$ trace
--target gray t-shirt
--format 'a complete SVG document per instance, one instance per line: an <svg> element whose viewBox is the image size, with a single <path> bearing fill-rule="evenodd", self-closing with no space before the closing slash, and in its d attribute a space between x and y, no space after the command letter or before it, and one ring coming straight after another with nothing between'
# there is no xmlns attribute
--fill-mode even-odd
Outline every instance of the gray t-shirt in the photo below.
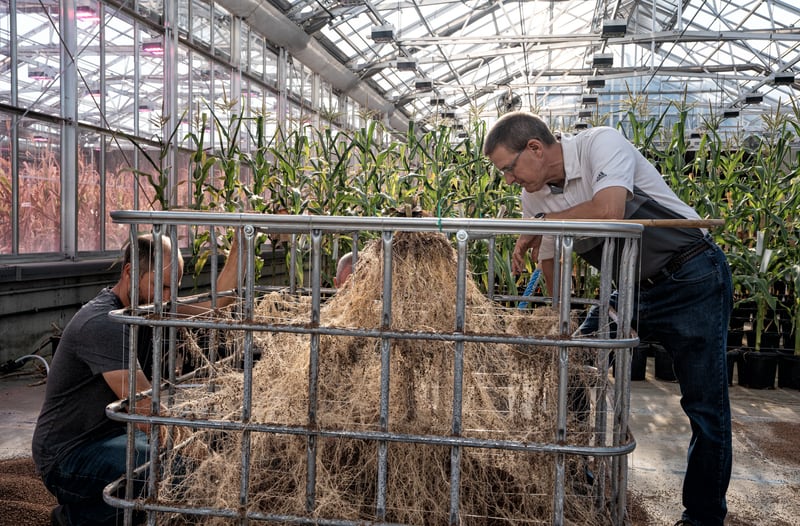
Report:
<svg viewBox="0 0 800 526"><path fill-rule="evenodd" d="M68 453L83 444L100 439L125 433L125 424L110 420L105 414L105 406L119 399L103 378L102 373L128 368L129 326L112 320L107 316L111 310L123 308L123 304L110 288L106 288L78 311L65 328L49 370L45 398L37 423L32 442L33 457L39 473L46 473ZM150 346L150 335L140 333L138 341L138 362L148 355Z"/></svg>

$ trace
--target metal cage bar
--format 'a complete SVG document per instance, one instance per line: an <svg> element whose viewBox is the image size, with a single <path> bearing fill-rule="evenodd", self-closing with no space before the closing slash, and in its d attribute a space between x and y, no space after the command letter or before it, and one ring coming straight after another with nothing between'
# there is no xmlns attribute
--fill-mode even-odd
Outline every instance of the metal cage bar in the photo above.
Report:
<svg viewBox="0 0 800 526"><path fill-rule="evenodd" d="M553 492L553 524L564 524L566 457L575 455L595 458L600 474L610 474L612 495L605 503L605 476L600 477L592 498L611 507L615 524L623 524L627 475L626 455L636 447L627 425L630 393L627 372L631 348L639 342L631 328L638 245L643 226L626 222L540 221L486 219L329 217L185 212L124 212L112 213L113 220L130 225L133 240L137 225L150 225L158 236L167 228L174 245L176 226L204 224L212 228L236 228L244 243L245 264L237 269L246 286L239 292L244 312L233 319L189 318L175 317L173 296L171 312L164 312L159 291L154 305L138 305L134 300L130 308L112 312L112 318L132 326L131 339L134 343L139 325L153 327L160 346L166 327L171 340L179 327L244 332L243 355L244 395L240 421L128 414L122 401L106 409L111 418L129 423L129 430L142 421L157 427L175 425L243 434L239 509L190 508L134 498L128 491L124 498L113 497L114 485L105 491L106 502L128 509L144 509L155 522L159 513L187 513L253 521L349 526L359 524L387 524L387 451L391 443L448 447L450 451L450 481L449 524L461 524L461 453L467 448L552 455L557 475ZM550 442L465 436L462 432L464 349L466 343L501 343L556 347L558 377L556 434ZM496 235L547 234L557 237L557 281L552 302L558 313L558 336L485 334L468 330L465 324L468 243L488 239L489 257L493 260ZM443 232L455 236L457 256L455 322L452 332L398 330L392 327L392 253L394 232ZM451 431L447 436L392 432L390 425L389 396L392 342L401 340L440 341L453 343L453 393ZM379 232L383 248L383 298L380 327L334 327L321 324L321 242L325 235L335 235L352 231L356 254L359 232ZM320 338L325 335L373 338L380 343L380 424L378 430L324 428L318 424L318 386L320 370ZM310 336L307 421L302 426L251 421L254 354L253 334L260 331ZM254 241L256 232L291 233L294 247L302 235L311 238L310 275L311 306L309 323L298 324L267 322L253 318L254 306L259 290L255 283ZM372 441L377 444L378 469L376 485L375 522L315 517L317 448L319 439ZM303 437L306 442L306 516L286 516L248 510L250 438L255 432ZM609 352L614 351L619 369L611 390L603 382L594 391L598 412L593 423L594 443L570 444L567 424L569 371L577 365L570 362L571 348L597 348L597 374L607 374ZM574 298L572 294L573 240L584 235L604 239L599 298ZM590 339L570 331L571 304L600 302L601 330ZM613 336L608 329L613 270L619 272L618 328ZM623 255L618 269L611 269L616 243L623 243ZM153 466L158 463L159 441L157 430L151 434ZM160 400L160 361L154 376L153 400ZM151 470L149 490L153 496L159 482L156 469ZM118 484L147 466L131 466ZM216 295L230 292L211 288L211 305L216 305ZM292 277L288 291L292 294L302 293ZM160 265L156 265L156 289L163 281ZM614 409L613 418L604 416L609 398ZM290 275L298 268L296 256L290 257ZM494 299L493 280L490 274L488 296ZM164 257L157 242L156 258ZM213 265L212 284L219 270Z"/></svg>

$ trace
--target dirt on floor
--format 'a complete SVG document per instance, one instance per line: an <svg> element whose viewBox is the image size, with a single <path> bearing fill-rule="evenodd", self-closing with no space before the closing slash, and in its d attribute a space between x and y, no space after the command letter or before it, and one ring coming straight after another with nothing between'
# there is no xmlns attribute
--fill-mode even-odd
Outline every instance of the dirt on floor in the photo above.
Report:
<svg viewBox="0 0 800 526"><path fill-rule="evenodd" d="M45 526L50 524L49 513L56 502L36 474L31 458L0 460L0 526ZM750 425L734 420L734 442L739 444L738 450L747 452L738 454L737 462L767 463L791 471L800 470L800 423L769 421L761 422L757 425ZM730 510L725 526L792 526L800 515L800 487L790 484L782 485L778 484L769 493L769 503L763 495L752 494L748 497L737 492L728 493ZM628 519L631 526L671 525L676 518L661 504L672 500L676 489L668 484L659 486L659 481L654 479L654 484L629 490L628 507ZM781 513L775 514L775 507L782 508ZM676 477L679 486L680 477Z"/></svg>
<svg viewBox="0 0 800 526"><path fill-rule="evenodd" d="M50 511L57 504L56 500L43 485L40 478L36 475L32 459L28 458L0 460L0 526L44 526L50 524Z"/></svg>
<svg viewBox="0 0 800 526"><path fill-rule="evenodd" d="M725 526L792 526L800 524L800 486L796 483L800 465L800 422L740 419L733 415L734 471L727 495L729 511L725 521ZM632 474L628 486L629 503L628 507L631 526L672 526L679 517L680 511L679 505L683 473L678 472L668 473L662 472Z"/></svg>

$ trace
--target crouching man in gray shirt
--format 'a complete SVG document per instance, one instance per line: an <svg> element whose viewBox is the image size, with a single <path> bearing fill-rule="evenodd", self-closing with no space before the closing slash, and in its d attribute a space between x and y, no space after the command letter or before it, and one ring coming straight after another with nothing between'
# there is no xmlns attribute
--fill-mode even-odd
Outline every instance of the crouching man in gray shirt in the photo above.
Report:
<svg viewBox="0 0 800 526"><path fill-rule="evenodd" d="M122 511L105 503L102 494L104 487L126 472L126 424L108 419L105 412L107 404L129 397L129 326L109 319L108 312L130 306L132 281L131 246L124 248L123 264L120 279L114 286L104 289L78 311L65 328L50 368L44 402L36 426L32 443L33 459L46 487L60 502L50 515L53 525L113 525L122 523ZM153 236L145 235L138 238L138 304L152 303L155 296L155 254ZM152 359L152 342L149 337L138 337L136 391L144 391L152 387L144 371ZM237 274L238 244L234 241L229 257L217 280L218 290L230 290L236 286ZM137 424L135 440L135 463L140 466L148 460L147 425ZM171 247L168 237L163 237L163 298L170 298L171 281ZM136 413L151 414L151 399L145 398L136 402ZM216 305L223 306L234 301L232 297L220 297ZM182 276L183 262L179 253L178 283ZM207 305L184 306L195 313Z"/></svg>

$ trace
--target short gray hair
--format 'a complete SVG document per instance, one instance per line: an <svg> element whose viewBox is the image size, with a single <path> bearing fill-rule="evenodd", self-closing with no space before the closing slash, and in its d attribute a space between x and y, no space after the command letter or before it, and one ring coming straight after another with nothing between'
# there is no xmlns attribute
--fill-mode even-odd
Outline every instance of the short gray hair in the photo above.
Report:
<svg viewBox="0 0 800 526"><path fill-rule="evenodd" d="M491 155L497 147L502 146L513 152L523 151L530 139L538 139L548 146L556 143L557 139L546 123L539 117L531 113L519 111L505 114L493 126L485 138L483 151L486 156Z"/></svg>

